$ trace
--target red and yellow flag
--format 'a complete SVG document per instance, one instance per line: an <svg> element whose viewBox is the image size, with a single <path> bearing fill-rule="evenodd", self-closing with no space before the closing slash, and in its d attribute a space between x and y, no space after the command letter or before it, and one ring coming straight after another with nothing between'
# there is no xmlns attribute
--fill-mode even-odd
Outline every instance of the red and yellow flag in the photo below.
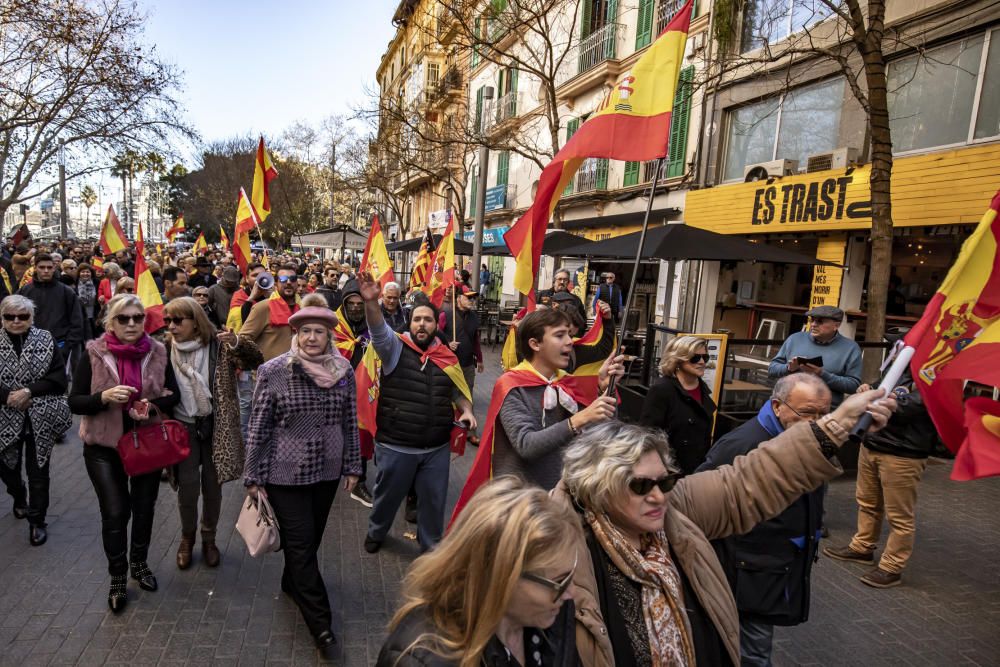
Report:
<svg viewBox="0 0 1000 667"><path fill-rule="evenodd" d="M373 220L360 266L360 272L369 272L383 286L395 280L392 264L387 251L384 236L381 229L377 214Z"/></svg>
<svg viewBox="0 0 1000 667"><path fill-rule="evenodd" d="M209 248L207 242L205 238L204 232L201 232L197 238L192 248L192 252L196 254L201 253L207 252Z"/></svg>
<svg viewBox="0 0 1000 667"><path fill-rule="evenodd" d="M414 289L424 290L427 280L428 267L430 267L433 242L429 230L425 230L424 237L421 243L420 248L411 273L409 285L407 291Z"/></svg>
<svg viewBox="0 0 1000 667"><path fill-rule="evenodd" d="M527 296L529 312L535 309L534 287L547 224L562 194L586 158L606 158L629 161L646 161L667 156L671 116L677 82L682 65L693 2L689 0L632 68L625 72L594 113L564 145L542 172L533 204L521 219L504 234L505 241L516 261L514 284L517 290Z"/></svg>
<svg viewBox="0 0 1000 667"><path fill-rule="evenodd" d="M227 234L223 226L221 225L219 226L220 234L220 244L222 248L227 249L229 248L231 244Z"/></svg>
<svg viewBox="0 0 1000 667"><path fill-rule="evenodd" d="M963 480L1000 474L1000 437L996 421L991 418L996 412L970 400L962 404L966 380L994 387L1000 386L1000 247L1000 192L998 192L973 234L966 240L957 259L937 292L928 304L921 319L906 335L905 343L915 349L910 368L914 381L945 445L957 455L951 478ZM982 423L971 429L968 424L978 419Z"/></svg>
<svg viewBox="0 0 1000 667"><path fill-rule="evenodd" d="M91 259L90 264L95 270L99 270L103 271L104 259L98 255L94 255Z"/></svg>
<svg viewBox="0 0 1000 667"><path fill-rule="evenodd" d="M252 190L252 203L259 222L264 222L271 213L271 203L269 193L269 183L279 175L265 147L262 135L257 149Z"/></svg>
<svg viewBox="0 0 1000 667"><path fill-rule="evenodd" d="M181 214L166 233L166 237L170 242L174 242L174 237L185 230L184 214Z"/></svg>
<svg viewBox="0 0 1000 667"><path fill-rule="evenodd" d="M137 227L135 267L135 293L141 301L144 307L146 316L144 322L144 328L147 333L153 333L164 327L162 298L146 261L144 243L142 232L142 224Z"/></svg>
<svg viewBox="0 0 1000 667"><path fill-rule="evenodd" d="M104 255L108 255L127 248L128 243L118 218L114 210L113 205L109 205L107 213L101 229L99 243L101 249Z"/></svg>
<svg viewBox="0 0 1000 667"><path fill-rule="evenodd" d="M242 187L238 197L238 205L234 230L234 240L232 244L232 250L234 261L238 266L245 276L251 259L251 250L249 232L257 226L257 219L253 207Z"/></svg>
<svg viewBox="0 0 1000 667"><path fill-rule="evenodd" d="M428 275L428 284L425 290L432 304L437 308L441 307L448 289L456 284L456 278L454 244L454 216L449 212L449 222L431 261L431 269Z"/></svg>

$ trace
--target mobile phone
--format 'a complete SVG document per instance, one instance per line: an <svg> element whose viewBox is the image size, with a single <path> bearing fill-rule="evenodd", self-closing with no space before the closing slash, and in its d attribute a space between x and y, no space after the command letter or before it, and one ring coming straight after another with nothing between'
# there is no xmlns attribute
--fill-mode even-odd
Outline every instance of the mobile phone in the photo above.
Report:
<svg viewBox="0 0 1000 667"><path fill-rule="evenodd" d="M148 417L149 409L149 403L144 401L138 401L132 406L138 416L144 418Z"/></svg>
<svg viewBox="0 0 1000 667"><path fill-rule="evenodd" d="M461 420L459 421L454 421L453 426L466 430L470 428L471 424L465 420Z"/></svg>

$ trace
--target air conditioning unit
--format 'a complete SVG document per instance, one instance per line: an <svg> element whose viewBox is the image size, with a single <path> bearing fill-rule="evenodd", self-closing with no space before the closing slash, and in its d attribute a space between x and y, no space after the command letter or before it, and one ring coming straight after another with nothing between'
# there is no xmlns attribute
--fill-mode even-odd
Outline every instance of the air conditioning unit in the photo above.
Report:
<svg viewBox="0 0 1000 667"><path fill-rule="evenodd" d="M809 173L834 169L841 169L857 164L861 153L858 149L850 147L842 147L826 153L819 154L808 156L807 161L806 172Z"/></svg>
<svg viewBox="0 0 1000 667"><path fill-rule="evenodd" d="M780 177L797 173L799 164L797 160L781 159L776 159L768 162L748 165L744 168L744 182L750 182L775 177Z"/></svg>

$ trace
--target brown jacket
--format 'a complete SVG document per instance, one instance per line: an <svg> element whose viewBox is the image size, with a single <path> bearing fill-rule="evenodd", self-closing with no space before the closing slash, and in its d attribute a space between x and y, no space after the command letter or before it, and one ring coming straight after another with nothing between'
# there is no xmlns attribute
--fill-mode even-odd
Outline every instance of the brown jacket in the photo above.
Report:
<svg viewBox="0 0 1000 667"><path fill-rule="evenodd" d="M747 532L757 523L777 515L798 497L840 474L842 470L824 457L808 424L798 424L744 456L738 457L733 464L685 477L670 494L664 523L667 538L700 603L718 631L734 664L739 665L739 620L733 595L710 540ZM571 545L578 555L579 564L574 580L577 621L577 647L584 667L614 667L613 651L601 611L594 568L582 526ZM573 502L561 482L552 496L569 507Z"/></svg>
<svg viewBox="0 0 1000 667"><path fill-rule="evenodd" d="M239 335L252 341L256 344L263 356L265 362L290 351L291 345L292 331L290 326L271 327L270 318L269 300L265 299L253 305L246 320L239 331Z"/></svg>

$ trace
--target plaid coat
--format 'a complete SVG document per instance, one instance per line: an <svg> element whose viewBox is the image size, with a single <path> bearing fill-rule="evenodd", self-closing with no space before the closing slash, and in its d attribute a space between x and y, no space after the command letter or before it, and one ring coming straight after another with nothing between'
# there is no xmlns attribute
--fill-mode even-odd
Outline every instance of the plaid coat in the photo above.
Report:
<svg viewBox="0 0 1000 667"><path fill-rule="evenodd" d="M251 416L248 431L244 477L246 484L306 485L340 478L345 475L360 476L361 464L357 424L356 391L353 371L349 370L333 388L323 389L316 385L298 364L290 364L291 353L285 353L265 363L258 369Z"/></svg>

